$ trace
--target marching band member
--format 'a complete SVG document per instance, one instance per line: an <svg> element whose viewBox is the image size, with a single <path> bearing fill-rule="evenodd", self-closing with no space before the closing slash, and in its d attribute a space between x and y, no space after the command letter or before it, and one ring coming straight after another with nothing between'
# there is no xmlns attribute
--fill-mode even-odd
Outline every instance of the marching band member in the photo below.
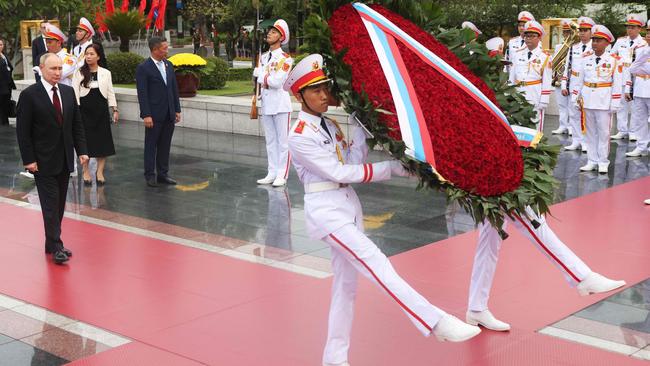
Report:
<svg viewBox="0 0 650 366"><path fill-rule="evenodd" d="M541 40L544 34L544 30L540 23L533 20L528 22L524 26L524 36L525 46L516 50L512 58L512 64L510 70L509 80L511 84L516 86L518 91L522 92L529 103L533 105L536 115L533 120L537 125L538 131L543 131L544 115L544 111L548 105L551 91L552 74L551 63L551 55L542 49L541 44Z"/></svg>
<svg viewBox="0 0 650 366"><path fill-rule="evenodd" d="M510 39L507 46L504 60L508 63L511 63L516 51L524 46L525 44L523 36L524 30L524 25L529 21L535 20L534 16L530 12L526 11L522 11L518 14L517 23L517 29L519 35ZM505 71L509 71L509 67L507 67Z"/></svg>
<svg viewBox="0 0 650 366"><path fill-rule="evenodd" d="M556 99L559 113L559 124L558 128L552 131L552 134L560 134L569 133L570 129L568 110L568 106L570 97L568 93L562 93L563 89L560 84L555 90ZM563 33L563 37L565 40L572 35L569 19L561 19L561 25ZM555 60L558 53L562 47L563 43L558 43L555 47L553 58ZM568 58L565 62L565 71L567 67ZM568 53L566 58L570 57ZM562 79L564 76L561 76Z"/></svg>
<svg viewBox="0 0 650 366"><path fill-rule="evenodd" d="M253 76L257 78L257 82L261 89L261 97L260 120L264 129L265 135L268 164L268 172L264 178L257 180L257 184L271 184L276 187L284 186L288 177L291 159L287 144L287 138L290 122L292 106L289 93L282 88L292 66L293 60L290 56L282 50L281 46L288 44L290 36L288 24L284 20L278 19L267 33L266 40L270 47L269 51L261 55L260 66L255 69Z"/></svg>
<svg viewBox="0 0 650 366"><path fill-rule="evenodd" d="M81 68L85 62L85 49L93 43L92 38L95 34L95 30L89 20L84 17L81 17L75 35L78 44L73 50L73 54L77 60L77 68Z"/></svg>
<svg viewBox="0 0 650 366"><path fill-rule="evenodd" d="M631 116L633 126L638 126L639 128L636 134L638 138L635 149L633 151L626 153L626 157L636 157L648 155L648 145L650 142L650 132L648 128L648 123L650 115L650 46L641 46L635 50L635 59L629 70L630 80L633 80L633 84L627 85L625 91L626 95L633 93L632 113ZM650 38L650 20L647 24L648 32L645 37Z"/></svg>
<svg viewBox="0 0 650 366"><path fill-rule="evenodd" d="M646 41L640 36L640 32L643 26L643 22L638 15L631 14L626 17L625 27L627 35L623 37L618 38L611 50L612 54L619 56L625 69L629 68L633 60L635 49L641 46L647 45ZM635 141L636 137L635 133L641 127L633 124L628 125L631 103L631 95L621 100L621 109L616 113L617 125L617 133L610 138L616 140L628 137L630 141ZM625 80L625 84L621 88L620 92L624 92L623 88L631 86L632 80Z"/></svg>
<svg viewBox="0 0 650 366"><path fill-rule="evenodd" d="M572 102L577 108L580 101L586 121L586 140L588 148L588 163L580 168L581 171L591 171L597 169L599 173L604 174L608 172L609 161L608 157L610 144L609 139L609 133L611 126L612 115L620 110L623 75L623 62L619 57L606 51L607 46L615 39L612 34L605 26L597 25L592 28L592 44L593 52L583 58L577 68L576 87L572 92Z"/></svg>
<svg viewBox="0 0 650 366"><path fill-rule="evenodd" d="M433 334L440 340L458 342L468 340L480 333L480 329L465 323L431 304L398 275L385 255L363 232L363 218L361 204L350 183L366 183L387 180L394 175L409 175L399 161L392 160L375 163L365 163L368 151L365 132L357 125L352 133L352 138L347 141L339 124L323 115L328 109L330 81L323 71L322 56L315 54L306 57L295 67L284 84L284 90L291 91L303 106L289 135L288 142L294 166L305 189L304 206L308 231L311 237L325 241L331 248L334 277L327 338L323 359L323 365L349 366L348 355L358 273L374 282L393 298L414 324L426 336Z"/></svg>
<svg viewBox="0 0 650 366"><path fill-rule="evenodd" d="M561 87L563 95L570 97L571 91L578 88L577 81L578 74L576 70L582 58L591 52L591 31L595 23L591 18L583 16L578 19L578 28L580 41L572 46L568 58L562 79ZM582 130L581 114L579 110L571 106L568 108L569 116L569 123L571 127L572 141L570 145L563 148L571 151L580 149L584 152L587 152L587 148Z"/></svg>

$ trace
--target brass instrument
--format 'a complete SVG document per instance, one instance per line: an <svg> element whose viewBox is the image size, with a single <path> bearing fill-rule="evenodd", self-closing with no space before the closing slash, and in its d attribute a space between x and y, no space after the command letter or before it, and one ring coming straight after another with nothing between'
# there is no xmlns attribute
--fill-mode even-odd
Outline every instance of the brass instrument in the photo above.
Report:
<svg viewBox="0 0 650 366"><path fill-rule="evenodd" d="M552 85L556 87L560 85L561 78L565 70L566 65L567 57L573 44L577 43L579 41L579 37L578 26L575 22L571 22L570 25L571 31L571 35L565 38L560 49L558 51L553 57L552 71L553 71L552 81Z"/></svg>

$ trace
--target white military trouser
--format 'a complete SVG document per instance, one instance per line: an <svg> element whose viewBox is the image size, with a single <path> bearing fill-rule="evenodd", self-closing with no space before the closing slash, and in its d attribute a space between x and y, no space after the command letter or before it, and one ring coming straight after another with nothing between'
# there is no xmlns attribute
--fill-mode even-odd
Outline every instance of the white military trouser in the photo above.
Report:
<svg viewBox="0 0 650 366"><path fill-rule="evenodd" d="M632 104L632 109L631 122L633 126L637 127L635 131L633 131L637 136L636 150L647 151L650 140L650 133L648 125L650 114L650 98L638 97L634 97Z"/></svg>
<svg viewBox="0 0 650 366"><path fill-rule="evenodd" d="M625 98L621 98L620 104L621 108L616 114L617 124L617 131L624 134L634 133L634 126L628 126L629 121L630 107L631 103L628 102Z"/></svg>
<svg viewBox="0 0 650 366"><path fill-rule="evenodd" d="M433 329L445 312L431 304L398 275L389 260L381 251L362 231L362 222L356 225L348 224L322 239L331 246L332 260L332 267L334 274L328 326L328 334L323 359L324 363L337 364L347 362L357 285L357 274L360 273L375 283L397 302L401 309L406 313L417 328L426 336L430 335Z"/></svg>
<svg viewBox="0 0 650 366"><path fill-rule="evenodd" d="M273 177L280 177L287 179L289 173L290 163L290 155L288 149L288 143L287 138L290 125L291 113L279 113L274 115L261 115L260 118L264 129L268 164L268 176Z"/></svg>
<svg viewBox="0 0 650 366"><path fill-rule="evenodd" d="M586 109L585 107L584 111L586 115L586 141L588 148L587 156L589 163L603 165L609 165L609 161L608 157L610 148L610 134L612 115L609 110Z"/></svg>
<svg viewBox="0 0 650 366"><path fill-rule="evenodd" d="M536 229L526 217L516 217L514 221L510 220L518 230L536 246L565 276L570 285L574 286L591 273L591 269L578 257L559 239L548 225L543 217L538 216L528 207L527 214L541 225ZM488 301L497 263L499 251L502 241L496 229L488 223L480 223L479 228L479 237L475 255L469 292L468 310L475 311L483 311L488 309Z"/></svg>
<svg viewBox="0 0 650 366"><path fill-rule="evenodd" d="M572 145L581 145L584 150L585 144L585 136L582 131L581 118L581 111L572 104L568 110L569 120L569 124L572 131Z"/></svg>
<svg viewBox="0 0 650 366"><path fill-rule="evenodd" d="M559 128L571 130L571 127L569 121L569 111L568 111L570 103L570 96L562 96L562 88L555 88L556 101L558 106L559 116Z"/></svg>

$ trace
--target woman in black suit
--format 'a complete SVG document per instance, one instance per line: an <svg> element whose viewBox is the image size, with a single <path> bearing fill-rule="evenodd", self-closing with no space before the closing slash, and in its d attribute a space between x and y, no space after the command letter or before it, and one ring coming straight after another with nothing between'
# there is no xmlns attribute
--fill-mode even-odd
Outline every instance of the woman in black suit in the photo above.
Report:
<svg viewBox="0 0 650 366"><path fill-rule="evenodd" d="M5 41L0 38L0 125L9 125L8 115L9 116L10 103L12 90L16 89L14 81L12 77L13 66L7 57L3 54Z"/></svg>

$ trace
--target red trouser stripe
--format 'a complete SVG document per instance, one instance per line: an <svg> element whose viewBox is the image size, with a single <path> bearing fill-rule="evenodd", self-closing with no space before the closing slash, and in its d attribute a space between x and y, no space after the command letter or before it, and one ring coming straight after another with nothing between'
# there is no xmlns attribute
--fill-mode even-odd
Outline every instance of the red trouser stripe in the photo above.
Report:
<svg viewBox="0 0 650 366"><path fill-rule="evenodd" d="M519 215L514 215L517 219L527 230L530 234L535 240L543 249L546 253L552 257L577 283L582 281L561 261L547 248L535 233L523 220Z"/></svg>
<svg viewBox="0 0 650 366"><path fill-rule="evenodd" d="M372 181L373 175L373 166L372 164L368 164L368 168L369 174L367 181L368 182Z"/></svg>
<svg viewBox="0 0 650 366"><path fill-rule="evenodd" d="M285 169L284 178L285 180L288 179L289 172L290 168L291 156L290 152L287 152L287 161ZM288 133L290 129L291 113L288 113L287 129L287 133Z"/></svg>
<svg viewBox="0 0 650 366"><path fill-rule="evenodd" d="M414 312L398 299L396 295L392 293L378 277L370 267L360 258L348 247L344 244L336 237L332 234L328 235L342 247L352 255L356 260L360 262L373 277L378 284L409 314L424 326L427 330L432 331L432 327L430 326Z"/></svg>
<svg viewBox="0 0 650 366"><path fill-rule="evenodd" d="M363 178L362 183L365 183L368 175L368 171L367 164L363 164L364 173L364 177Z"/></svg>

